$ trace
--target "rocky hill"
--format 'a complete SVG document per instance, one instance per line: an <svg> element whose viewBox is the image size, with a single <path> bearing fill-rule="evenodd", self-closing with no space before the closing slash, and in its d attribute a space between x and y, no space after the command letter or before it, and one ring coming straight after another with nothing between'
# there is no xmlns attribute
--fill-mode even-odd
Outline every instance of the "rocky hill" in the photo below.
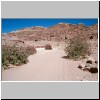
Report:
<svg viewBox="0 0 100 100"><path fill-rule="evenodd" d="M26 28L20 30L14 31L6 35L2 34L2 40L5 41L6 39L11 40L16 40L14 41L18 40L17 41L19 40L28 41L26 40L31 41L42 41L40 40L47 41L64 41L65 39L69 39L73 37L78 34L78 35L83 36L84 36L89 39L97 39L98 37L98 25L96 24L88 27L83 24L72 24L60 23L56 25L48 28L43 27L39 26L34 27Z"/></svg>

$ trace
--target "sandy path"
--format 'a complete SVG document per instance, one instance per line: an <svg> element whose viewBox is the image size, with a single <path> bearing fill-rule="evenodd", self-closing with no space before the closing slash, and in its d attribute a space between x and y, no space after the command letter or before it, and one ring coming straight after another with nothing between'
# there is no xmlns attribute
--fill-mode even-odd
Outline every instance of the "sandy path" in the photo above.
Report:
<svg viewBox="0 0 100 100"><path fill-rule="evenodd" d="M97 80L97 74L93 75L88 72L84 72L77 68L77 66L82 62L80 61L76 61L68 60L61 57L65 56L65 54L63 50L59 50L56 48L55 48L52 50L44 50L43 48L39 48L38 50L37 48L37 54L33 55L32 54L29 58L29 62L26 64L21 66L17 66L13 68L6 70L5 69L2 73L2 81L81 81L82 79L87 80L95 80L93 81Z"/></svg>

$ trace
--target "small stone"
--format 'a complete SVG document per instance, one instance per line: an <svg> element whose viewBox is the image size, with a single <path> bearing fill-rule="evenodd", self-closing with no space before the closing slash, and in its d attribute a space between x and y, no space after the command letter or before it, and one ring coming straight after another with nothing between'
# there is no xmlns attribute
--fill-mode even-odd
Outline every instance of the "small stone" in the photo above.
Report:
<svg viewBox="0 0 100 100"><path fill-rule="evenodd" d="M92 61L91 60L87 60L86 64L87 63L92 64Z"/></svg>
<svg viewBox="0 0 100 100"><path fill-rule="evenodd" d="M96 65L98 62L99 61L95 61Z"/></svg>
<svg viewBox="0 0 100 100"><path fill-rule="evenodd" d="M80 69L82 69L82 66L80 65L77 67Z"/></svg>
<svg viewBox="0 0 100 100"><path fill-rule="evenodd" d="M81 69L85 67L85 65L83 64L81 64L77 67Z"/></svg>

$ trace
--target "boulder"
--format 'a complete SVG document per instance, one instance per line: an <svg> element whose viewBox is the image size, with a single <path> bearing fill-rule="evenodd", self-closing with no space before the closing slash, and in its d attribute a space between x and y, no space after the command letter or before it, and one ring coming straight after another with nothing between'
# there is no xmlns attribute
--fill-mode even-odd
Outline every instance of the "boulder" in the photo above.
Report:
<svg viewBox="0 0 100 100"><path fill-rule="evenodd" d="M93 64L95 61L93 57L88 57L86 63L88 63Z"/></svg>
<svg viewBox="0 0 100 100"><path fill-rule="evenodd" d="M93 63L92 60L87 60L86 64L87 63L92 64Z"/></svg>
<svg viewBox="0 0 100 100"><path fill-rule="evenodd" d="M98 73L98 68L96 67L91 67L89 70L89 72L94 73Z"/></svg>

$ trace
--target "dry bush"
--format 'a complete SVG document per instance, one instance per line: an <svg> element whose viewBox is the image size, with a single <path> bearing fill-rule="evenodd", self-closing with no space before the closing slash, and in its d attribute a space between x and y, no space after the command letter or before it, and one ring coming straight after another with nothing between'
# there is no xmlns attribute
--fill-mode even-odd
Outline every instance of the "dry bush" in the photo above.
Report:
<svg viewBox="0 0 100 100"><path fill-rule="evenodd" d="M27 46L26 49L27 54L30 55L37 53L36 52L36 50L34 46Z"/></svg>
<svg viewBox="0 0 100 100"><path fill-rule="evenodd" d="M70 40L70 42L69 46L65 48L65 52L68 54L67 57L72 59L76 59L74 60L85 57L86 55L90 55L90 53L89 44L88 44L86 39L83 39L78 36L75 37Z"/></svg>
<svg viewBox="0 0 100 100"><path fill-rule="evenodd" d="M46 44L48 45L45 45L45 50L52 50L52 46L50 44Z"/></svg>
<svg viewBox="0 0 100 100"><path fill-rule="evenodd" d="M2 65L4 69L8 68L8 67L10 64L20 66L18 65L26 64L28 61L28 59L27 59L29 55L36 53L36 49L33 47L28 47L30 46L26 47L22 47L12 46L4 45L6 46L2 46Z"/></svg>

